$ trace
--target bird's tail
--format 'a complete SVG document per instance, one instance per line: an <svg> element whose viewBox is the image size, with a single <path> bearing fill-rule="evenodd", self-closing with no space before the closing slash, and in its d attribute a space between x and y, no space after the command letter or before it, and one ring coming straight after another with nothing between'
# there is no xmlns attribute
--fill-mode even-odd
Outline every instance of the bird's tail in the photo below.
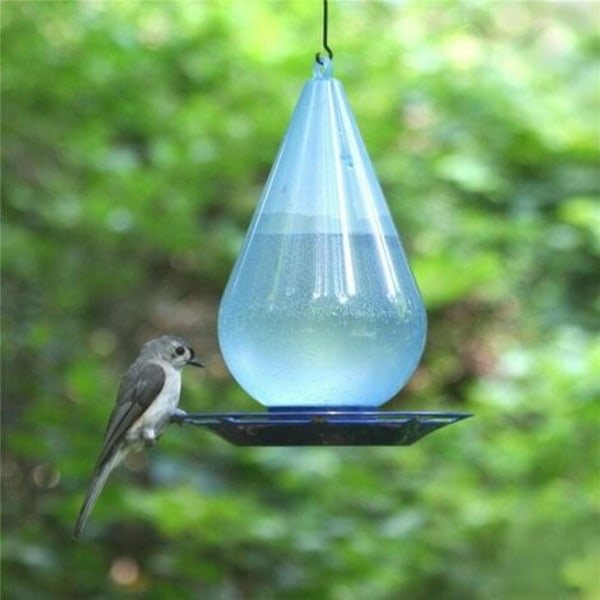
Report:
<svg viewBox="0 0 600 600"><path fill-rule="evenodd" d="M98 497L103 489L111 472L121 461L124 457L124 452L119 450L101 465L99 465L94 474L84 501L81 507L74 531L74 537L79 538L84 527L96 502Z"/></svg>

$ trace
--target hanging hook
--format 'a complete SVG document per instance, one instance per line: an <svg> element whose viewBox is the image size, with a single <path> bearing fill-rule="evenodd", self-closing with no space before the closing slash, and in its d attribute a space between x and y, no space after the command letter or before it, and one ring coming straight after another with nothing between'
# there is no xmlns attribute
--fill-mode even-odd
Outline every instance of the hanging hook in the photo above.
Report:
<svg viewBox="0 0 600 600"><path fill-rule="evenodd" d="M330 60L334 59L333 58L333 53L332 49L328 46L328 0L323 0L323 29L322 40L323 46L327 52ZM316 61L321 65L325 64L324 63L320 52L317 52L315 56Z"/></svg>

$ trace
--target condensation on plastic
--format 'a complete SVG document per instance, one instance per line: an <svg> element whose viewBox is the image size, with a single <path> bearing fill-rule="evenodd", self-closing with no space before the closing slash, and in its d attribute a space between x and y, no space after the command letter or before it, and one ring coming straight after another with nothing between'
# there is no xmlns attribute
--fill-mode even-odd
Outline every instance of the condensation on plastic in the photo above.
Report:
<svg viewBox="0 0 600 600"><path fill-rule="evenodd" d="M395 395L412 375L422 355L426 334L426 317L423 304L379 183L361 137L341 82L333 78L331 60L323 58L323 64L316 63L313 76L304 86L224 294L219 311L219 340L225 361L235 379L251 396L268 407L326 407L379 406Z"/></svg>

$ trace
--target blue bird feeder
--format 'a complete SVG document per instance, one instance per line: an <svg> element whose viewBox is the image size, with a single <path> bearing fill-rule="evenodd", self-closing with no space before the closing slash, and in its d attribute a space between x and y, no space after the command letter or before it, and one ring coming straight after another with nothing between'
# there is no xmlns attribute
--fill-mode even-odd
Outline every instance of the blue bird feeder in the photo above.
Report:
<svg viewBox="0 0 600 600"><path fill-rule="evenodd" d="M263 413L191 414L181 418L186 422L205 427L237 445L409 445L434 430L470 416L462 413L403 412L378 411L379 407L399 392L417 368L426 340L426 315L424 305L382 191L340 81L332 77L332 54L324 39L330 57L317 56L312 77L303 88L223 296L219 309L218 334L223 357L232 375L249 394L269 410Z"/></svg>

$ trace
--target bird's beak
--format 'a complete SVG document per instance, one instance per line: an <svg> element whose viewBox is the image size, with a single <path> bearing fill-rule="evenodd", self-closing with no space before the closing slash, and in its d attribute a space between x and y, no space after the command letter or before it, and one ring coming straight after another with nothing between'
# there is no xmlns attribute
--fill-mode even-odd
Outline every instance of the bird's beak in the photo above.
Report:
<svg viewBox="0 0 600 600"><path fill-rule="evenodd" d="M189 365L190 365L202 368L204 366L197 358L193 357L187 361L188 366Z"/></svg>

